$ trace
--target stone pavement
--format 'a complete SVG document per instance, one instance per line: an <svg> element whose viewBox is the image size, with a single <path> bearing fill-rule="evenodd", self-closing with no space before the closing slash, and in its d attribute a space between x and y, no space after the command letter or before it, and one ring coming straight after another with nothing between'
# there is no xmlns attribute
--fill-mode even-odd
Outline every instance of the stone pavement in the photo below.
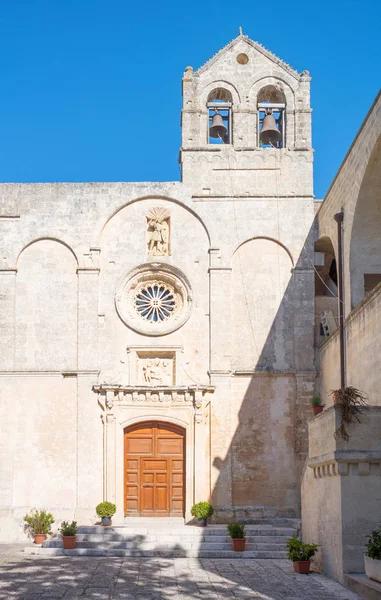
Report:
<svg viewBox="0 0 381 600"><path fill-rule="evenodd" d="M266 600L356 600L360 598L326 577L318 574L302 575L294 574L290 561L282 560L165 558L102 558L58 557L46 558L36 555L24 556L17 548L0 548L0 599L21 600L73 599L78 598L100 600L201 600L232 598Z"/></svg>

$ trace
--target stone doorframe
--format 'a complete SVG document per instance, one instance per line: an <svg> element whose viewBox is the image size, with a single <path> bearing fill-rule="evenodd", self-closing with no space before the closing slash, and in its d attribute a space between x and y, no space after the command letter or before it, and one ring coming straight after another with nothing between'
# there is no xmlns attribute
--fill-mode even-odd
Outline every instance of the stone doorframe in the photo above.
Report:
<svg viewBox="0 0 381 600"><path fill-rule="evenodd" d="M98 403L102 410L103 434L103 499L117 504L117 512L114 518L115 522L124 522L124 431L126 427L138 423L154 420L176 424L184 428L186 433L185 458L185 486L186 490L185 503L185 521L191 520L190 509L194 503L203 500L209 500L211 491L210 462L210 404L214 387L210 386L122 386L107 384L93 386L93 390L98 394Z"/></svg>

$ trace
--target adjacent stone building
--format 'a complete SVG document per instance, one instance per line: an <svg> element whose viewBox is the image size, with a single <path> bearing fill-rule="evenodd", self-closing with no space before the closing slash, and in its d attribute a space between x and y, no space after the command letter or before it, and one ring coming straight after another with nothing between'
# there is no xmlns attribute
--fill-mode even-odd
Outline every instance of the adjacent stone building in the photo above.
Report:
<svg viewBox="0 0 381 600"><path fill-rule="evenodd" d="M323 313L332 313L325 336L318 338L316 353L318 373L317 385L326 408L322 414L309 422L309 454L302 480L302 504L303 534L306 541L321 544L318 559L321 567L330 575L341 581L347 580L345 574L363 572L366 536L381 523L381 397L380 362L381 340L380 330L381 316L381 91L376 98L337 173L316 215L316 235L315 250L323 255L324 259L316 270L315 293L315 311L319 317ZM335 439L334 433L340 424L340 415L333 407L332 391L341 388L341 363L343 368L344 386L354 386L366 395L369 408L363 411L359 423L355 422L348 427L349 440ZM336 274L341 255L343 277L343 311L342 362L338 324L338 293ZM338 224L334 217L339 213L342 242L341 253L338 244Z"/></svg>
<svg viewBox="0 0 381 600"><path fill-rule="evenodd" d="M2 184L0 221L1 419L0 527L2 540L22 537L22 516L32 507L50 509L58 520L74 518L83 524L95 522L95 505L104 498L117 503L116 522L132 516L183 516L188 520L193 502L211 499L218 519L300 515L300 477L307 450L306 420L315 380L314 351L314 274L311 118L308 72L299 73L248 37L240 35L196 71L187 66L183 80L181 182L155 183L98 183Z"/></svg>

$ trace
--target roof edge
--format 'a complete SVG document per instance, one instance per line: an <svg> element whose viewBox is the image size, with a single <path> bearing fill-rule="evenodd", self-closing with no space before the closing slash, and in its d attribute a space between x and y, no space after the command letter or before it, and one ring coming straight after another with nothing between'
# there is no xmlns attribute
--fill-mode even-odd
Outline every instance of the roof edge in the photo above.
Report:
<svg viewBox="0 0 381 600"><path fill-rule="evenodd" d="M239 34L239 35L222 48L201 66L195 71L196 74L200 74L207 70L210 66L216 62L220 57L237 43L242 40L247 43L270 60L277 64L298 80L300 78L301 74L287 63L274 54L260 43L250 39L247 35Z"/></svg>

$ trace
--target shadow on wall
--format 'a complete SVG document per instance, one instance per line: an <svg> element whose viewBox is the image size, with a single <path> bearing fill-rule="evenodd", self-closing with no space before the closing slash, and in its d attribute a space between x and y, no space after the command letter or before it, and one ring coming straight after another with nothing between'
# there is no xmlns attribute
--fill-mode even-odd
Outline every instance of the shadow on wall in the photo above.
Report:
<svg viewBox="0 0 381 600"><path fill-rule="evenodd" d="M273 240L254 239L240 247L233 259L233 332L234 336L232 361L234 377L230 378L230 389L224 389L224 397L214 403L211 434L211 449L218 447L222 427L230 444L226 446L225 456L212 456L212 473L214 468L212 503L216 510L216 521L225 521L233 518L242 520L260 517L296 517L300 515L300 483L302 467L308 451L306 419L310 416L310 398L313 393L315 380L314 351L314 313L313 228L311 228L305 246L295 266L285 248Z"/></svg>

